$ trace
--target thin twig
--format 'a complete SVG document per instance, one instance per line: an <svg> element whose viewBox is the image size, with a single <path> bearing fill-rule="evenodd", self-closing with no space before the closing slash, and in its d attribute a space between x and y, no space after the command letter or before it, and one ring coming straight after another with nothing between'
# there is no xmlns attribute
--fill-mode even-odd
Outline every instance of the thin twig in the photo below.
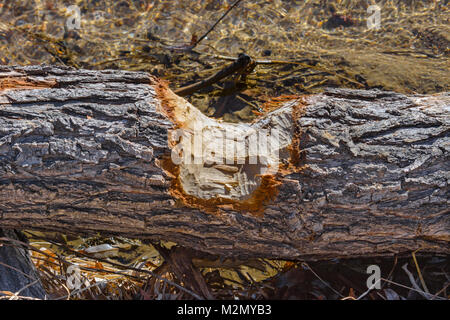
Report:
<svg viewBox="0 0 450 320"><path fill-rule="evenodd" d="M446 290L450 285L450 283L447 283L443 288L436 293L435 292L435 296L439 296L439 294L440 294Z"/></svg>
<svg viewBox="0 0 450 320"><path fill-rule="evenodd" d="M345 76L339 74L330 70L328 70L322 67L310 65L310 64L300 61L288 61L282 60L260 59L262 60L257 59L253 61L258 65L263 64L290 64L299 65L305 68L308 68L316 70L320 72L324 72L328 74L333 75L339 78L347 81L359 86L359 87L363 88L364 86L363 84L357 81ZM220 55L213 55L214 58L226 60L235 60L236 58ZM306 59L302 61L309 61Z"/></svg>
<svg viewBox="0 0 450 320"><path fill-rule="evenodd" d="M338 295L343 298L346 298L341 293L336 290L329 284L321 278L318 274L314 272L310 266L305 262L303 262L300 264L308 270L312 272L322 283L333 291Z"/></svg>
<svg viewBox="0 0 450 320"><path fill-rule="evenodd" d="M100 281L85 287L86 288L81 288L68 293L68 295L58 297L53 300L63 300L67 299L67 300L72 296L74 296L87 290L97 286L105 284L112 281L117 280L117 278L113 278L115 279L108 279Z"/></svg>
<svg viewBox="0 0 450 320"><path fill-rule="evenodd" d="M183 287L149 270L143 270L131 267L126 266L116 263L104 259L98 258L94 259L103 262L108 263L114 266L116 266L124 269L131 270L142 273L146 273L179 289L189 294L195 298L199 300L203 300L203 298L198 295L190 290ZM0 237L0 241L6 241L20 244L31 249L49 257L51 257L50 255L24 242L17 240L4 237ZM68 251L78 255L93 259L89 255L78 252L65 246L53 241L47 239L47 241L57 246L62 247ZM73 264L61 258L65 262L69 264ZM32 234L31 232L28 233Z"/></svg>
<svg viewBox="0 0 450 320"><path fill-rule="evenodd" d="M369 287L367 291L366 291L357 298L356 300L360 300L368 294L371 290L375 288L375 287L381 280L381 278L379 278L374 284Z"/></svg>
<svg viewBox="0 0 450 320"><path fill-rule="evenodd" d="M400 287L414 291L419 293L423 295L427 295L427 294L427 293L419 289L417 289L400 284L390 280L383 278L379 278L382 280ZM431 294L428 294L430 296L433 298L440 300L447 300L447 299L442 297Z"/></svg>
<svg viewBox="0 0 450 320"><path fill-rule="evenodd" d="M99 258L95 258L95 260L102 262L128 270L132 270L137 272L149 274L154 277L185 292L189 294L195 298L199 300L205 300L195 293L188 289L153 272L149 270L145 270L132 267L113 262L105 259ZM68 251L76 255L86 257L92 259L90 255L79 252L57 242L47 239L47 241ZM16 242L22 243L20 241L7 238L0 238L0 241L4 239L9 240ZM33 235L30 231L29 234Z"/></svg>
<svg viewBox="0 0 450 320"><path fill-rule="evenodd" d="M182 87L175 90L174 89L174 93L180 96L185 96L217 82L226 77L238 71L245 69L250 62L251 62L251 58L247 55L241 54L237 60L230 64L225 67L216 73L200 81L193 84Z"/></svg>
<svg viewBox="0 0 450 320"><path fill-rule="evenodd" d="M18 297L19 294L24 290L30 287L39 282L39 279L37 279L33 281L28 284L16 292L14 293L14 297ZM11 299L9 300L12 300L12 296Z"/></svg>
<svg viewBox="0 0 450 320"><path fill-rule="evenodd" d="M423 288L425 292L429 293L429 291L426 285L423 277L419 266L417 261L415 253L421 249L415 250L417 251L412 252L412 256L418 273L419 277L420 280Z"/></svg>
<svg viewBox="0 0 450 320"><path fill-rule="evenodd" d="M9 268L21 274L26 277L27 277L32 280L34 280L34 278L18 269L14 267L9 265L2 262L0 262L0 265L2 265L7 268Z"/></svg>
<svg viewBox="0 0 450 320"><path fill-rule="evenodd" d="M237 0L219 19L214 23L212 27L195 42L192 47L193 48L199 44L203 39L207 37L207 36L216 26L231 10L239 4L242 0Z"/></svg>

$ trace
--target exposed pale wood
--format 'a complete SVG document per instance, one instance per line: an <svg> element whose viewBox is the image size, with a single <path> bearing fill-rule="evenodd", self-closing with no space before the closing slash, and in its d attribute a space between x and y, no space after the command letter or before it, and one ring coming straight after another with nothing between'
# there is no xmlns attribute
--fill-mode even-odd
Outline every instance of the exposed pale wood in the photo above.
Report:
<svg viewBox="0 0 450 320"><path fill-rule="evenodd" d="M450 228L449 217L449 160L450 96L446 93L434 96L407 96L390 92L331 89L321 94L287 102L276 111L254 123L251 127L282 126L288 138L299 138L292 153L298 159L289 159L289 153L281 152L284 162L298 162L305 169L280 171L275 178L279 183L276 196L265 204L262 215L249 214L237 201L214 208L202 208L209 200L189 202L171 189L174 177L162 168L162 159L170 154L167 134L176 127L168 109L178 103L192 109L184 100L175 100L158 80L146 74L120 71L91 71L38 66L24 68L0 67L0 79L19 79L21 90L7 89L0 91L0 228L49 230L70 233L117 235L155 240L162 239L214 254L237 257L262 257L296 259L319 259L404 253L421 248L422 252L449 253Z"/></svg>

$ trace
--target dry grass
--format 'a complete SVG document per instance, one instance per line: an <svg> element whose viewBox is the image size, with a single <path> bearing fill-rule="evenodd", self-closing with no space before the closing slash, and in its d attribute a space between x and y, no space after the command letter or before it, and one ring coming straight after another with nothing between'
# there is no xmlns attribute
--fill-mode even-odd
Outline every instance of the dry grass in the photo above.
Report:
<svg viewBox="0 0 450 320"><path fill-rule="evenodd" d="M151 299L162 300L233 299L288 299L395 300L416 299L439 300L449 299L448 286L449 263L446 257L418 257L414 252L411 257L397 258L374 258L311 262L294 262L259 259L242 261L209 256L193 250L178 247L173 244L144 244L133 242L139 249L133 248L126 254L126 245L133 241L127 239L75 238L71 241L48 234L26 232L33 239L29 245L15 241L15 245L24 245L29 249L49 299L66 299L70 300L85 299L102 300ZM367 265L377 264L381 268L380 290L367 289L366 282L368 275L366 271ZM19 295L24 288L16 292L0 291L0 299L16 300L21 299L33 299ZM73 271L74 265L79 269L78 275ZM90 243L96 245L85 248Z"/></svg>

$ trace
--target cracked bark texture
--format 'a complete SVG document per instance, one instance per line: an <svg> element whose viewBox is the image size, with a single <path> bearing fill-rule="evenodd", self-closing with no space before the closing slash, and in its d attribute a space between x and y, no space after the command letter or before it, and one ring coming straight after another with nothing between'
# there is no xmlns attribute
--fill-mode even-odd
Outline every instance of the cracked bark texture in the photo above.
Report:
<svg viewBox="0 0 450 320"><path fill-rule="evenodd" d="M163 99L156 88L165 84L145 73L118 71L90 71L46 66L18 67L0 67L0 81L4 82L0 94L0 228L35 229L67 233L116 235L153 240L168 240L209 253L242 258L257 257L292 259L315 259L402 254L421 248L421 252L448 254L450 237L449 194L450 163L449 159L450 95L446 93L432 96L407 95L373 90L330 89L322 94L300 98L284 104L275 112L291 122L290 130L300 139L292 153L300 158L283 160L301 163L303 170L281 171L275 177L280 183L276 197L265 204L262 215L256 215L228 206L219 206L214 214L185 203L170 192L173 176L162 169L161 159L170 154L167 135L176 126L163 110ZM256 123L256 127L269 123L270 114Z"/></svg>

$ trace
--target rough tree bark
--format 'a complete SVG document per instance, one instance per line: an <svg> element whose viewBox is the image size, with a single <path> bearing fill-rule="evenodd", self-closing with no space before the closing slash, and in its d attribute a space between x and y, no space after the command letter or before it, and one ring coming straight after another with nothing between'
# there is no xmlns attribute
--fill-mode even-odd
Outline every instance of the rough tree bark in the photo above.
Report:
<svg viewBox="0 0 450 320"><path fill-rule="evenodd" d="M252 124L224 124L203 115L183 99L174 95L164 83L144 73L117 71L91 71L43 66L28 67L0 67L0 228L49 230L69 233L117 235L155 240L164 239L209 253L243 258L256 257L295 259L315 259L402 254L421 248L422 252L449 253L449 160L450 96L446 93L433 96L404 95L391 92L333 89L317 95L279 100L277 108ZM194 126L202 128L217 128L237 133L238 138L251 130L279 129L279 162L273 154L259 155L262 160L256 164L225 163L183 165L172 163L170 156L178 141L169 134L177 129L194 130ZM217 140L210 133L202 145L216 148ZM244 149L252 148L244 136Z"/></svg>

